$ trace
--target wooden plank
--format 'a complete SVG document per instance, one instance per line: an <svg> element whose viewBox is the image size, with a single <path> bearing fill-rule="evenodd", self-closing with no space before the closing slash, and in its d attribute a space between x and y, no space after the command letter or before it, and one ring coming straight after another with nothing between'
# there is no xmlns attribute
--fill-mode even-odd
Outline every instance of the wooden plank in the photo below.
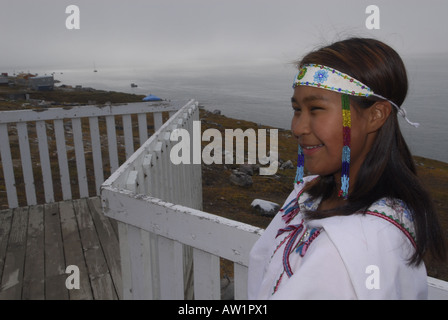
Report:
<svg viewBox="0 0 448 320"><path fill-rule="evenodd" d="M28 205L32 205L37 204L36 195L32 165L28 133L27 127L27 123L21 122L17 124L17 131L19 139L19 145L21 160L23 176L25 184L25 188L27 203Z"/></svg>
<svg viewBox="0 0 448 320"><path fill-rule="evenodd" d="M162 199L164 197L163 178L163 170L162 149L162 142L157 142L153 151L155 155L155 162L154 171L156 175L156 181L155 185L156 187L153 191L155 196Z"/></svg>
<svg viewBox="0 0 448 320"><path fill-rule="evenodd" d="M119 234L120 256L121 263L122 277L122 299L127 300L132 300L132 285L131 268L130 249L128 241L128 225L124 223L119 222L117 223Z"/></svg>
<svg viewBox="0 0 448 320"><path fill-rule="evenodd" d="M176 112L180 109L179 107L166 102L159 103L158 105L150 105L145 102L139 102L135 103L129 103L120 105L98 106L80 106L69 108L54 108L34 110L24 110L2 111L2 117L0 117L0 124L13 123L26 121L51 120L57 120L78 118L115 115L161 112L167 111L168 112Z"/></svg>
<svg viewBox="0 0 448 320"><path fill-rule="evenodd" d="M184 200L183 205L190 207L192 207L194 202L193 196L193 192L194 186L191 184L194 183L192 171L193 167L193 164L181 164L183 177L182 178L184 183L183 185L185 194L184 196ZM192 132L192 124L189 122L184 121L183 119L179 119L178 122L178 126L188 130L188 132Z"/></svg>
<svg viewBox="0 0 448 320"><path fill-rule="evenodd" d="M65 260L59 212L58 203L53 203L44 205L45 233L45 298L49 300L69 300L69 295L68 290L65 285L65 283L67 276L65 273Z"/></svg>
<svg viewBox="0 0 448 320"><path fill-rule="evenodd" d="M164 200L169 202L176 203L174 200L175 196L174 178L172 169L173 165L170 159L170 134L169 132L165 132L160 135L160 140L162 143L162 161L164 168L163 173L164 171L163 180L164 192L165 192L164 196Z"/></svg>
<svg viewBox="0 0 448 320"><path fill-rule="evenodd" d="M44 268L45 264L45 255L44 250L45 246L44 239L44 209L43 205L38 205L29 207L28 230L26 252L26 256L23 281L22 288L23 286L22 299L25 300L45 300L45 272Z"/></svg>
<svg viewBox="0 0 448 320"><path fill-rule="evenodd" d="M73 202L75 212L80 234L81 241L90 279L92 286L94 299L108 300L117 299L117 294L115 290L111 276L109 272L106 260L104 256L100 242L96 233L95 226L86 199L80 199Z"/></svg>
<svg viewBox="0 0 448 320"><path fill-rule="evenodd" d="M134 152L133 133L131 116L129 115L124 115L122 116L123 126L124 135L125 147L126 159L128 159Z"/></svg>
<svg viewBox="0 0 448 320"><path fill-rule="evenodd" d="M143 145L144 143L148 138L148 133L147 124L146 113L140 113L142 114L138 114L138 119L139 135L140 145Z"/></svg>
<svg viewBox="0 0 448 320"><path fill-rule="evenodd" d="M166 159L165 155L166 155L164 143L160 141L159 141L156 146L157 163L156 166L159 179L159 183L158 183L157 187L159 194L158 198L159 198L165 201L168 201L168 192L169 192L167 183L167 173L168 175L166 168L168 165L168 163L166 163Z"/></svg>
<svg viewBox="0 0 448 320"><path fill-rule="evenodd" d="M22 293L22 286L24 267L26 248L26 242L27 230L26 230L28 218L28 207L20 207L13 210L12 223L9 237L9 241L6 253L0 289L0 300L20 300Z"/></svg>
<svg viewBox="0 0 448 320"><path fill-rule="evenodd" d="M100 195L100 189L101 185L104 181L103 166L103 162L101 152L101 146L99 130L98 121L98 117L89 117L89 123L91 139L92 152L93 156L93 161L95 180L96 191L96 195Z"/></svg>
<svg viewBox="0 0 448 320"><path fill-rule="evenodd" d="M195 191L193 198L195 202L192 207L199 210L202 210L203 206L202 187L202 168L201 164L195 164L194 166L193 164L194 174L194 180L196 184ZM195 107L196 107L192 115L192 120L195 121L199 121L199 106L198 102L195 102Z"/></svg>
<svg viewBox="0 0 448 320"><path fill-rule="evenodd" d="M1 284L2 276L6 257L6 253L9 239L12 221L12 217L13 211L12 209L8 209L6 210L1 210L0 213L0 286Z"/></svg>
<svg viewBox="0 0 448 320"><path fill-rule="evenodd" d="M128 176L126 180L126 189L135 193L137 191L137 187L138 171L130 171Z"/></svg>
<svg viewBox="0 0 448 320"><path fill-rule="evenodd" d="M152 188L151 182L152 180L153 173L151 172L152 164L152 155L153 154L149 153L144 156L142 163L143 175L144 179L143 184L143 194L149 195Z"/></svg>
<svg viewBox="0 0 448 320"><path fill-rule="evenodd" d="M79 270L79 282L80 286L79 289L69 289L70 300L93 300L93 293L83 252L79 232L72 201L70 200L59 203L60 216L61 222L62 237L64 245L65 261L66 267L72 265L77 266Z"/></svg>
<svg viewBox="0 0 448 320"><path fill-rule="evenodd" d="M156 131L160 129L162 127L163 123L162 112L155 112L153 113L154 121L154 130Z"/></svg>
<svg viewBox="0 0 448 320"><path fill-rule="evenodd" d="M9 208L14 208L18 207L18 200L15 182L14 171L12 161L9 139L8 133L8 129L6 124L0 124L0 137L2 137L2 143L0 143L0 155L2 163L3 170L8 202Z"/></svg>
<svg viewBox="0 0 448 320"><path fill-rule="evenodd" d="M200 300L220 300L220 272L219 257L208 253L198 249L194 248L193 251L193 255L194 263L193 261L194 275L194 291L195 299Z"/></svg>
<svg viewBox="0 0 448 320"><path fill-rule="evenodd" d="M152 293L151 282L144 281L149 278L145 275L145 265L143 259L145 255L143 251L144 249L142 244L141 229L133 226L127 226L127 241L129 250L130 264L130 276L132 291L132 300L144 300L153 298Z"/></svg>
<svg viewBox="0 0 448 320"><path fill-rule="evenodd" d="M78 183L79 189L79 193L81 198L88 197L89 193L87 181L86 167L83 142L83 136L81 124L81 120L78 118L74 118L72 121L73 136L75 148L75 152L77 168Z"/></svg>
<svg viewBox="0 0 448 320"><path fill-rule="evenodd" d="M113 116L106 116L106 124L108 140L108 149L111 173L115 172L118 169L119 165L117 146L116 132L115 125L115 117Z"/></svg>
<svg viewBox="0 0 448 320"><path fill-rule="evenodd" d="M87 202L95 225L99 240L101 244L111 277L119 299L122 299L122 284L119 246L118 237L114 230L109 218L105 217L102 211L101 203L99 197L92 197L94 198L89 198Z"/></svg>
<svg viewBox="0 0 448 320"><path fill-rule="evenodd" d="M248 298L247 294L248 274L248 267L241 265L237 263L234 263L234 296L235 300L247 300Z"/></svg>
<svg viewBox="0 0 448 320"><path fill-rule="evenodd" d="M39 151L41 168L42 172L44 190L45 198L46 203L54 202L54 194L50 162L48 145L47 140L48 140L46 130L46 125L45 121L36 121L36 129L38 140Z"/></svg>
<svg viewBox="0 0 448 320"><path fill-rule="evenodd" d="M54 120L54 132L56 140L57 151L60 176L62 190L63 200L67 200L72 198L70 178L68 167L67 153L66 148L66 142L65 137L63 120Z"/></svg>
<svg viewBox="0 0 448 320"><path fill-rule="evenodd" d="M158 242L158 256L160 275L160 295L162 300L183 300L184 296L183 261L183 249L181 243L163 237L159 237Z"/></svg>
<svg viewBox="0 0 448 320"><path fill-rule="evenodd" d="M158 300L161 298L160 294L161 290L160 283L160 273L158 257L158 243L159 237L152 233L140 229L142 248L143 258L142 256L144 274L144 278L141 280L145 282L146 289L149 294L153 299Z"/></svg>

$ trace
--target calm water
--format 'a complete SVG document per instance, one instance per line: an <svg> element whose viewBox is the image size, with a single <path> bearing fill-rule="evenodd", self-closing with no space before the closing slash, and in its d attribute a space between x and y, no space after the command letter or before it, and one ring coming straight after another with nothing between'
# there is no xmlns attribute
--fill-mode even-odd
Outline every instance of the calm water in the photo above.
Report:
<svg viewBox="0 0 448 320"><path fill-rule="evenodd" d="M100 69L94 74L93 69L85 70L62 70L63 74L56 73L55 78L65 84L89 86L94 88L141 94L151 93L168 100L185 100L193 98L210 110L220 109L225 116L252 121L281 128L289 128L292 114L290 103L292 80L296 73L293 65L283 64L275 64L239 67L211 67L155 70L145 69ZM448 58L439 56L434 57L412 58L404 59L407 66L410 82L410 89L404 105L408 112L409 120L422 124L418 129L408 125L404 120L400 119L401 128L411 149L414 154L442 161L448 162L448 145L446 137L448 118ZM139 87L131 88L130 83L136 83Z"/></svg>

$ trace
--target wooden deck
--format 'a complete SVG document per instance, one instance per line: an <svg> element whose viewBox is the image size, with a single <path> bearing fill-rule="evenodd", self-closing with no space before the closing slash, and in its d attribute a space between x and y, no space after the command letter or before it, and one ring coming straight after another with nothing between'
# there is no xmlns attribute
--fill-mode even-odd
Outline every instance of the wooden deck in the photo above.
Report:
<svg viewBox="0 0 448 320"><path fill-rule="evenodd" d="M39 300L43 299L56 300L69 300L120 299L122 288L118 235L116 224L102 214L100 201L99 197L76 200L4 210L0 211L0 300L10 299L19 300ZM67 289L66 280L74 274L65 272L68 265L76 265L79 269L79 289Z"/></svg>

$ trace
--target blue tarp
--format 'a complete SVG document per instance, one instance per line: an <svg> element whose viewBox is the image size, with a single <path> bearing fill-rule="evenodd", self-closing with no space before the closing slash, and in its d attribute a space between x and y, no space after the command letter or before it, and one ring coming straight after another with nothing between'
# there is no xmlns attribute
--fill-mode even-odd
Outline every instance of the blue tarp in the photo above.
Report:
<svg viewBox="0 0 448 320"><path fill-rule="evenodd" d="M154 95L151 94L149 95L144 98L143 97L143 101L161 101L162 99Z"/></svg>

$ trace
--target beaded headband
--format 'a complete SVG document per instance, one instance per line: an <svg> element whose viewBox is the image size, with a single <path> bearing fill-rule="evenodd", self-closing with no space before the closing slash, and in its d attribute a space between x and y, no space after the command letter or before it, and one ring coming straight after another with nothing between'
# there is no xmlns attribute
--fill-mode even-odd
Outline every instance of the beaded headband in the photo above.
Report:
<svg viewBox="0 0 448 320"><path fill-rule="evenodd" d="M354 96L365 97L374 96L389 102L395 107L400 115L411 125L418 127L418 123L410 122L406 115L406 111L388 99L380 95L374 93L368 86L348 75L329 67L317 64L307 64L302 67L299 72L294 81L293 88L300 86L309 86L332 91L342 94L341 99L343 118L343 139L342 160L341 183L341 189L339 192L339 196L347 200L349 185L350 148L351 132L351 117L349 96ZM301 147L299 144L297 170L295 179L295 183L299 183L303 182L304 168L304 155Z"/></svg>
<svg viewBox="0 0 448 320"><path fill-rule="evenodd" d="M415 123L408 120L406 111L390 100L380 95L375 93L366 85L350 76L339 71L333 68L317 64L307 64L301 68L294 81L293 88L295 88L300 85L303 86L309 86L328 90L353 96L365 97L374 96L387 101L393 105L397 110L398 114L404 118L409 124L415 127L419 127L419 123Z"/></svg>

